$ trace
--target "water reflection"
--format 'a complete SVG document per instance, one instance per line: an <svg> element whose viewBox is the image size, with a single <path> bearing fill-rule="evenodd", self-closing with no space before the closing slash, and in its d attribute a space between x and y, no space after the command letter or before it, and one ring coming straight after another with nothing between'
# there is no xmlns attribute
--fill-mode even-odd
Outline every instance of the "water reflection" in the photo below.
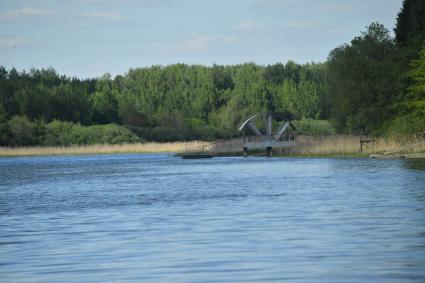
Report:
<svg viewBox="0 0 425 283"><path fill-rule="evenodd" d="M425 159L406 159L405 162L407 168L415 170L425 171Z"/></svg>

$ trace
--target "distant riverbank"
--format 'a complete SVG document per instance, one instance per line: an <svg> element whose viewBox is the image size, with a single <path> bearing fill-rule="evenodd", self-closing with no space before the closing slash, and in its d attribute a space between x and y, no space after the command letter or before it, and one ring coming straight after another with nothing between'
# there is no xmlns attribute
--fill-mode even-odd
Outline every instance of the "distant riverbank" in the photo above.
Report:
<svg viewBox="0 0 425 283"><path fill-rule="evenodd" d="M377 138L371 139L361 145L362 138L358 136L348 135L306 136L297 136L297 146L286 148L273 148L273 156L325 157L367 157L370 155L400 156L400 154L416 154L425 153L425 140L421 139L398 141L391 139ZM124 153L192 153L207 152L219 156L233 156L242 155L243 143L242 138L219 141L213 143L201 141L177 142L172 142L164 143L154 142L110 145L105 144L93 145L82 145L51 147L36 146L30 147L0 147L0 156L25 156L58 155L99 154ZM249 155L253 156L264 155L264 151L258 150L249 151Z"/></svg>
<svg viewBox="0 0 425 283"><path fill-rule="evenodd" d="M399 140L382 138L369 138L352 135L335 135L313 136L299 135L296 140L297 145L293 147L281 148L273 148L273 156L280 156L318 157L367 157L372 154L382 154L390 156L395 154L410 154L425 153L425 140L417 137L410 139ZM218 142L207 148L218 155L241 155L243 146L242 139L235 139L231 140ZM265 154L265 150L251 150L248 155L261 155Z"/></svg>
<svg viewBox="0 0 425 283"><path fill-rule="evenodd" d="M90 154L100 154L123 153L178 153L188 151L196 151L208 144L207 142L197 141L192 141L188 142L181 142L159 143L154 142L144 143L125 144L107 145L81 145L57 147L45 147L41 146L27 147L0 147L0 156L6 157L9 156L30 156L53 155L67 155Z"/></svg>

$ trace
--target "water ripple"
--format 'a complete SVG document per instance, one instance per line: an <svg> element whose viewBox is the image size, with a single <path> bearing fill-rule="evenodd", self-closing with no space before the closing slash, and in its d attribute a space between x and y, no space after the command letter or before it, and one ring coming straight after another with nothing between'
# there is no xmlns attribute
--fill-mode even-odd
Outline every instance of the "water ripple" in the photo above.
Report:
<svg viewBox="0 0 425 283"><path fill-rule="evenodd" d="M121 155L0 158L0 282L278 282L285 281L316 282L425 282L425 247L425 172L422 163L396 160L273 158L215 158L208 160L184 160L168 155Z"/></svg>

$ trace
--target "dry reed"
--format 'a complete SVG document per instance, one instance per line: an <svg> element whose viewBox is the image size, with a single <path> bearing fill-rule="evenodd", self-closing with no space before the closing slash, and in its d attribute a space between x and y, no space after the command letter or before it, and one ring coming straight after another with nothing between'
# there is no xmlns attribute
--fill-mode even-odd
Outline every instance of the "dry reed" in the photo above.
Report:
<svg viewBox="0 0 425 283"><path fill-rule="evenodd" d="M234 154L241 153L243 148L243 142L241 138L212 143L197 141L185 142L157 143L153 142L147 143L126 144L112 145L87 145L63 147L0 147L0 156L22 156L45 155L95 154L122 153L169 153L200 152L208 152L214 154ZM360 145L360 140L359 136L339 135L332 136L297 136L297 146L286 148L274 148L273 151L279 155L302 156L363 156L371 154L416 153L425 153L425 140L417 138L398 142L394 140L381 138L377 138L368 143L364 143L362 151Z"/></svg>
<svg viewBox="0 0 425 283"><path fill-rule="evenodd" d="M363 156L375 153L385 154L398 153L418 153L425 152L425 140L418 140L416 137L414 140L396 141L392 139L376 138L367 143L363 143L363 148L360 147L360 136L344 135L334 135L332 136L298 136L296 141L297 145L293 147L283 148L274 148L273 151L279 155L302 156ZM220 154L241 152L243 147L243 143L242 139L234 139L213 144L207 148L210 152Z"/></svg>
<svg viewBox="0 0 425 283"><path fill-rule="evenodd" d="M207 145L208 143L200 141L193 141L189 142L156 143L153 142L147 143L124 144L110 145L89 145L54 147L44 147L40 146L30 147L0 147L0 156L25 156L48 155L67 155L90 154L126 153L179 153L187 151L197 151L201 150L203 146Z"/></svg>
<svg viewBox="0 0 425 283"><path fill-rule="evenodd" d="M360 144L360 139L358 136L344 135L336 135L334 136L319 136L315 137L307 136L299 136L297 139L297 146L287 149L286 152L290 155L343 155L364 155L372 153L384 152L399 146L396 142L391 140L387 140L380 138L364 144L362 150Z"/></svg>

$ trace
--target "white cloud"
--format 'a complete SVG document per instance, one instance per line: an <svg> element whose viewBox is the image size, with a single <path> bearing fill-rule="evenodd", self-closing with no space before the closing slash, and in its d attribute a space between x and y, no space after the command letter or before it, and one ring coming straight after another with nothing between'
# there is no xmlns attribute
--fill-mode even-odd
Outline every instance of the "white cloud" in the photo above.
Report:
<svg viewBox="0 0 425 283"><path fill-rule="evenodd" d="M216 34L212 35L201 35L190 38L182 41L178 43L178 47L185 49L197 49L197 50L209 48L211 45L216 44L231 44L236 42L236 37L232 36L225 35L219 34Z"/></svg>
<svg viewBox="0 0 425 283"><path fill-rule="evenodd" d="M145 7L159 6L164 4L168 4L174 0L72 0L68 0L68 2L75 2L85 4L97 4L102 5L119 4L123 5L130 4L135 4L142 5Z"/></svg>
<svg viewBox="0 0 425 283"><path fill-rule="evenodd" d="M322 14L333 14L357 11L360 11L374 7L379 3L385 4L389 0L377 0L373 1L367 0L347 1L335 0L323 0L319 1L315 0L256 0L256 9L262 9L271 10L277 12L295 12L305 13L310 11L314 11L318 12Z"/></svg>
<svg viewBox="0 0 425 283"><path fill-rule="evenodd" d="M282 27L289 28L307 28L311 29L317 27L321 26L320 25L319 23L305 21L301 21L297 22L294 21L290 22L289 22L282 24Z"/></svg>
<svg viewBox="0 0 425 283"><path fill-rule="evenodd" d="M54 15L54 11L47 9L33 8L29 7L24 7L19 9L13 10L7 12L2 15L2 18L7 19L25 18L32 17L46 17Z"/></svg>
<svg viewBox="0 0 425 283"><path fill-rule="evenodd" d="M258 24L248 21L246 21L237 26L234 26L233 29L247 31L251 31L263 25L259 24Z"/></svg>
<svg viewBox="0 0 425 283"><path fill-rule="evenodd" d="M93 11L85 11L87 12L82 12L81 15L82 17L97 20L116 20L121 18L122 17L118 14L113 12Z"/></svg>
<svg viewBox="0 0 425 283"><path fill-rule="evenodd" d="M5 47L16 47L16 46L24 44L25 42L22 38L6 37L1 38L0 36L0 46Z"/></svg>

